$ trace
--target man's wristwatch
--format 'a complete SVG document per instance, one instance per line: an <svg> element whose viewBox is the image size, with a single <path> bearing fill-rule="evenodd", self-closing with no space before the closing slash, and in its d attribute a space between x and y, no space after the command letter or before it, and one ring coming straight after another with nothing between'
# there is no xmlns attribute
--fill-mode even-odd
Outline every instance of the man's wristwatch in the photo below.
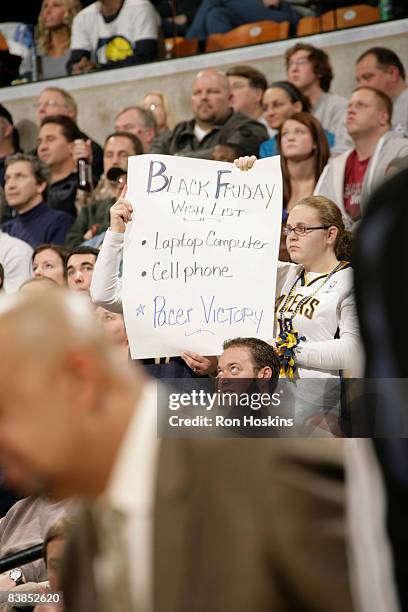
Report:
<svg viewBox="0 0 408 612"><path fill-rule="evenodd" d="M18 586L24 583L22 570L19 568L15 568L10 571L8 575L11 580L14 581L16 586Z"/></svg>

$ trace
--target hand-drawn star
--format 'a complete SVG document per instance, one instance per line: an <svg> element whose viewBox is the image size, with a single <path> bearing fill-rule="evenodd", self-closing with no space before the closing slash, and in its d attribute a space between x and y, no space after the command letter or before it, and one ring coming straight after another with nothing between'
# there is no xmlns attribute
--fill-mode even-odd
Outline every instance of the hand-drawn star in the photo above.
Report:
<svg viewBox="0 0 408 612"><path fill-rule="evenodd" d="M136 312L136 316L142 315L143 316L145 315L144 310L146 306L141 304L137 307Z"/></svg>

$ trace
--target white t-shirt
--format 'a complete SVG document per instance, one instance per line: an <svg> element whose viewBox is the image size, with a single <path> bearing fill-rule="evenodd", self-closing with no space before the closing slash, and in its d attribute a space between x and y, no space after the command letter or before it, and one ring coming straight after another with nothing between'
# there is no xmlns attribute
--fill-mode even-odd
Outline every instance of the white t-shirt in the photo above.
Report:
<svg viewBox="0 0 408 612"><path fill-rule="evenodd" d="M104 20L101 10L100 1L95 2L78 13L73 19L71 42L71 50L83 50L91 52L91 60L95 61L100 64L104 64L108 62L124 60L133 55L138 40L149 39L158 39L158 16L154 8L149 0L124 0L123 6L115 19L108 23Z"/></svg>
<svg viewBox="0 0 408 612"><path fill-rule="evenodd" d="M293 312L301 299L306 296L311 297L300 309L292 320L292 328L307 339L299 344L299 348L296 352L299 377L338 377L340 369L358 369L361 360L358 322L353 293L353 272L349 266L338 271L312 296L315 291L322 283L326 275L318 273L309 273L298 282L285 309L289 313ZM289 292L302 267L295 264L281 262L278 267L276 299L275 338L280 334L279 316ZM339 339L335 338L338 329Z"/></svg>

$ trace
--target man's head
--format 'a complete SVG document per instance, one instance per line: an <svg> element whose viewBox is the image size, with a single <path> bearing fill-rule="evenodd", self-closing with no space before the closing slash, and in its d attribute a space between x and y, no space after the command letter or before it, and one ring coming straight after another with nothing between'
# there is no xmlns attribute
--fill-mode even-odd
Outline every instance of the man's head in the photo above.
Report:
<svg viewBox="0 0 408 612"><path fill-rule="evenodd" d="M36 104L37 112L37 118L39 125L46 116L62 115L66 116L76 121L77 117L77 106L73 97L64 89L56 87L50 87L43 90L40 95Z"/></svg>
<svg viewBox="0 0 408 612"><path fill-rule="evenodd" d="M73 291L89 294L94 268L99 252L97 249L91 247L83 246L84 247L79 247L71 251L67 259L66 265L67 269L67 280L68 288Z"/></svg>
<svg viewBox="0 0 408 612"><path fill-rule="evenodd" d="M367 86L363 86L355 89L349 100L346 123L348 132L354 140L377 134L379 138L389 130L392 114L392 103L389 97L379 90Z"/></svg>
<svg viewBox="0 0 408 612"><path fill-rule="evenodd" d="M382 47L374 47L364 52L358 59L356 63L356 79L360 86L369 86L379 90L386 94L392 98L394 97L394 90L399 89L399 85L405 87L405 70L403 65L397 54L390 49ZM397 91L397 95L401 92Z"/></svg>
<svg viewBox="0 0 408 612"><path fill-rule="evenodd" d="M293 47L288 49L285 55L288 80L296 86L303 92L307 92L312 86L318 84L321 90L325 92L329 91L333 75L328 54L323 50L304 43L298 43Z"/></svg>
<svg viewBox="0 0 408 612"><path fill-rule="evenodd" d="M126 132L131 133L138 137L142 143L144 153L148 153L150 149L151 144L157 133L157 123L154 114L149 110L139 106L130 106L120 111L116 117L115 122L115 131L120 132Z"/></svg>
<svg viewBox="0 0 408 612"><path fill-rule="evenodd" d="M236 338L224 342L223 347L223 352L219 360L217 373L219 378L264 378L269 379L274 378L278 378L280 366L278 358L272 346L266 342L256 338Z"/></svg>
<svg viewBox="0 0 408 612"><path fill-rule="evenodd" d="M66 169L70 173L75 166L72 155L75 140L81 138L81 133L77 125L70 117L57 115L45 117L41 124L38 136L38 146L37 151L38 157L48 165L53 170Z"/></svg>
<svg viewBox="0 0 408 612"><path fill-rule="evenodd" d="M271 345L257 338L236 338L223 343L223 352L218 361L217 376L219 380L219 389L224 392L240 393L257 392L261 389L272 393L275 388L278 380L280 367L278 358Z"/></svg>
<svg viewBox="0 0 408 612"><path fill-rule="evenodd" d="M78 109L74 98L66 90L59 87L48 87L40 93L36 106L37 110L37 117L38 123L41 123L45 117L49 117L51 115L63 115L76 121Z"/></svg>
<svg viewBox="0 0 408 612"><path fill-rule="evenodd" d="M24 213L38 205L43 199L45 190L50 182L50 172L48 167L37 157L20 153L10 156L6 159L5 184L5 193L8 204L19 213Z"/></svg>
<svg viewBox="0 0 408 612"><path fill-rule="evenodd" d="M192 88L191 103L193 114L195 119L200 126L205 129L219 124L223 124L229 116L231 112L231 98L228 80L226 76L212 69L206 69L198 73L193 82Z"/></svg>
<svg viewBox="0 0 408 612"><path fill-rule="evenodd" d="M103 157L104 172L105 176L111 168L116 167L126 171L127 169L127 161L129 156L139 155L143 154L143 146L139 138L130 132L114 132L106 138L104 146L104 159Z"/></svg>
<svg viewBox="0 0 408 612"><path fill-rule="evenodd" d="M115 347L106 339L95 317L94 309L89 300L59 288L45 293L7 295L0 303L0 385L1 391L0 414L0 462L10 484L27 494L47 493L62 498L78 493L93 498L101 494L106 485L118 448L137 401L142 378L133 372L128 374Z"/></svg>
<svg viewBox="0 0 408 612"><path fill-rule="evenodd" d="M235 112L241 112L250 117L257 119L262 113L262 103L263 95L267 87L267 81L265 76L261 72L250 66L242 65L244 66L233 66L226 71L231 93L231 105Z"/></svg>

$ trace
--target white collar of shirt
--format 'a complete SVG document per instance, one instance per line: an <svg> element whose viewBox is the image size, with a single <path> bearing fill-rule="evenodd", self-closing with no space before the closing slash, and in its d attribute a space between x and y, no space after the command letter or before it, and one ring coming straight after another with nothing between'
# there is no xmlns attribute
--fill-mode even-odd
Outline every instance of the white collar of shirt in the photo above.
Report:
<svg viewBox="0 0 408 612"><path fill-rule="evenodd" d="M146 516L151 514L154 504L157 462L159 446L159 441L157 437L157 388L155 382L149 381L145 386L120 448L107 488L103 497L103 501L126 515Z"/></svg>
<svg viewBox="0 0 408 612"><path fill-rule="evenodd" d="M207 131L203 130L197 123L195 123L194 130L194 135L200 143L211 130Z"/></svg>

